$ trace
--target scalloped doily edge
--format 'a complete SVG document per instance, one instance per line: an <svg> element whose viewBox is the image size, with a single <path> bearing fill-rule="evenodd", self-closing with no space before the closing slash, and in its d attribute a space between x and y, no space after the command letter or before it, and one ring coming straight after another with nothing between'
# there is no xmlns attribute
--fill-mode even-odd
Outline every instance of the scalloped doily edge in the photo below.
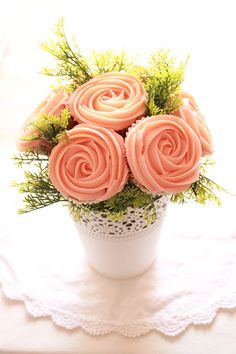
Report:
<svg viewBox="0 0 236 354"><path fill-rule="evenodd" d="M4 296L11 300L23 302L28 313L35 318L42 318L49 317L57 325L67 330L73 330L77 328L82 330L88 334L94 336L100 336L115 333L128 337L135 338L147 334L148 332L155 331L159 332L167 336L176 336L182 333L191 325L203 325L210 324L215 318L218 311L236 308L236 292L222 298L214 304L211 305L201 313L194 314L184 319L182 318L168 325L163 326L158 319L153 319L149 321L135 321L132 325L132 323L124 325L117 323L99 320L92 318L81 318L63 315L58 311L53 310L44 305L37 300L29 299L17 290L8 284L4 280L0 278L0 283Z"/></svg>

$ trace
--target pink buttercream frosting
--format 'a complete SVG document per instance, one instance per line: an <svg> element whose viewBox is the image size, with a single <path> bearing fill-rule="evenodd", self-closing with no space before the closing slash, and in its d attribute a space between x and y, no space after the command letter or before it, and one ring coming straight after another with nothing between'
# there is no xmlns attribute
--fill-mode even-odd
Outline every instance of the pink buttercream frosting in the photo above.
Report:
<svg viewBox="0 0 236 354"><path fill-rule="evenodd" d="M108 199L123 189L128 177L128 168L126 164L124 148L124 140L119 134L112 130L90 124L80 124L68 132L68 142L62 142L53 148L49 160L49 175L52 182L56 189L63 195L78 202L99 202Z"/></svg>
<svg viewBox="0 0 236 354"><path fill-rule="evenodd" d="M188 101L192 109L193 110L200 113L199 107L194 97L194 96L187 92L182 90L179 95L181 99L185 100L189 100Z"/></svg>
<svg viewBox="0 0 236 354"><path fill-rule="evenodd" d="M60 91L50 93L38 106L32 113L29 118L25 122L23 127L16 142L17 148L21 151L35 151L39 150L48 151L52 148L51 144L41 137L39 136L41 135L37 128L32 126L30 123L34 122L38 118L39 114L43 113L55 115L60 115L63 109L69 106L68 105L69 94L62 90L58 90ZM23 140L28 136L35 136L35 140Z"/></svg>
<svg viewBox="0 0 236 354"><path fill-rule="evenodd" d="M192 128L182 119L176 116L170 115L159 115L150 117L144 118L129 129L126 140L126 147L127 159L134 178L138 183L152 193L166 192L173 193L180 192L188 189L192 182L196 181L199 176L199 170L200 160L202 153L201 145L198 137Z"/></svg>
<svg viewBox="0 0 236 354"><path fill-rule="evenodd" d="M183 100L183 105L176 111L172 114L177 116L183 119L188 123L198 136L200 140L202 148L202 155L211 155L213 152L213 146L211 134L204 117L200 111L196 102L193 96L184 91L180 92L180 96Z"/></svg>
<svg viewBox="0 0 236 354"><path fill-rule="evenodd" d="M116 130L121 130L126 128L143 115L146 109L146 93L142 84L135 76L127 73L119 72L110 72L98 76L77 88L75 92L70 96L69 106L71 113L75 120L82 123L91 123Z"/></svg>

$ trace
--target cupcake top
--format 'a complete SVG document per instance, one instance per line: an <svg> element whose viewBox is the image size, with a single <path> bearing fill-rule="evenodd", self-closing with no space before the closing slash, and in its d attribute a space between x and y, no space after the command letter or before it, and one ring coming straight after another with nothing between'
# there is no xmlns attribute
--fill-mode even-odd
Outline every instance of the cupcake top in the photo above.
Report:
<svg viewBox="0 0 236 354"><path fill-rule="evenodd" d="M77 122L86 123L91 123L118 131L128 127L135 121L145 113L146 107L146 93L142 84L137 77L128 73L118 72L110 72L98 76L82 85L77 88L70 98L69 107L72 115Z"/></svg>
<svg viewBox="0 0 236 354"><path fill-rule="evenodd" d="M95 126L91 124L80 124L67 133L68 141L62 142L57 145L53 149L49 159L49 174L51 181L56 189L63 195L78 202L91 202L96 203L108 199L117 193L122 190L128 178L128 169L124 155L124 141L122 137L114 131L101 127Z"/></svg>
<svg viewBox="0 0 236 354"><path fill-rule="evenodd" d="M128 163L134 178L138 183L152 193L158 193L163 192L176 193L186 190L199 176L199 165L202 152L201 145L198 136L188 124L182 119L173 115L160 115L144 118L133 126L128 132L126 140L126 150Z"/></svg>

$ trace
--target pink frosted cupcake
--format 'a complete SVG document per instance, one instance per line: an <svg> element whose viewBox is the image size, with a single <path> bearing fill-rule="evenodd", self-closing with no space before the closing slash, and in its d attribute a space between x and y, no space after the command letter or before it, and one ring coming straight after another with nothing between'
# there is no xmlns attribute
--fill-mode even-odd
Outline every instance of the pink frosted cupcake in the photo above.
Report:
<svg viewBox="0 0 236 354"><path fill-rule="evenodd" d="M84 203L91 202L96 203L110 198L114 195L122 190L128 178L128 168L126 164L124 149L124 141L122 137L114 131L106 128L100 127L90 124L79 124L78 126L67 132L68 141L60 143L53 148L49 160L49 175L52 183L57 190L67 198L80 203Z"/></svg>
<svg viewBox="0 0 236 354"><path fill-rule="evenodd" d="M211 155L213 152L213 146L211 134L204 117L200 111L198 106L193 96L183 90L180 94L180 96L183 100L183 104L177 111L173 112L173 114L183 119L195 132L199 138L202 148L202 155Z"/></svg>
<svg viewBox="0 0 236 354"><path fill-rule="evenodd" d="M177 193L188 189L191 184L199 178L199 169L202 152L201 144L197 135L191 127L182 119L173 115L159 115L150 117L144 118L132 127L127 134L126 141L126 151L128 163L135 180L148 191L154 194L163 192L170 193Z"/></svg>
<svg viewBox="0 0 236 354"><path fill-rule="evenodd" d="M52 148L51 144L43 137L41 132L35 127L31 123L37 120L37 119L41 113L56 115L60 115L63 109L67 108L68 104L69 94L61 90L59 90L48 95L32 113L25 123L17 139L16 143L18 150L23 151L38 151L49 152Z"/></svg>
<svg viewBox="0 0 236 354"><path fill-rule="evenodd" d="M82 123L89 123L119 131L128 127L146 112L146 93L140 80L135 76L128 73L118 72L110 72L98 76L79 86L71 96L69 102L69 108L72 115L77 122Z"/></svg>

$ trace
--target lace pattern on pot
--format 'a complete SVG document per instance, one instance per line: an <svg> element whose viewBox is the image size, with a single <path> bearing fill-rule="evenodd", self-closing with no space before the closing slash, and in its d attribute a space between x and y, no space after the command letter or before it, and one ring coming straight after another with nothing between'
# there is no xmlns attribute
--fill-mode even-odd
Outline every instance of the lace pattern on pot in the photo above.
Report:
<svg viewBox="0 0 236 354"><path fill-rule="evenodd" d="M139 208L129 208L127 213L122 220L118 220L114 221L102 213L94 213L92 210L88 213L82 214L80 221L76 223L78 228L84 231L90 237L98 239L109 239L113 240L124 239L135 239L143 237L155 228L160 224L164 216L169 199L169 195L163 195L155 203L155 211L157 215L156 220L152 223L148 222L145 209Z"/></svg>

